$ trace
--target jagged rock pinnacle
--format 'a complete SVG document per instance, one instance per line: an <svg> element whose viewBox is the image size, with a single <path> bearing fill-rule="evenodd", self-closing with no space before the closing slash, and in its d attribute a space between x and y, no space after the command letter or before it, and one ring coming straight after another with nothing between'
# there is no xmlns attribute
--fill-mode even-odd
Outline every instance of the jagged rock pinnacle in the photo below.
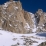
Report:
<svg viewBox="0 0 46 46"><path fill-rule="evenodd" d="M9 0L12 2L14 0ZM17 0L19 1L21 0Z"/></svg>
<svg viewBox="0 0 46 46"><path fill-rule="evenodd" d="M12 2L14 0L9 0Z"/></svg>
<svg viewBox="0 0 46 46"><path fill-rule="evenodd" d="M21 0L17 0L19 1Z"/></svg>

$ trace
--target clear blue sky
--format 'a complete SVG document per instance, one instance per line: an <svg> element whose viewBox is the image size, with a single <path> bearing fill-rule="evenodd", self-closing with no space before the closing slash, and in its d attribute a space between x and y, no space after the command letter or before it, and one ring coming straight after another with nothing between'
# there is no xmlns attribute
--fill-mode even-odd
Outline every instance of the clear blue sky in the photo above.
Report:
<svg viewBox="0 0 46 46"><path fill-rule="evenodd" d="M20 0L22 3L23 9L27 11L35 13L38 9L41 9L46 12L46 0ZM0 0L0 4L2 4L7 1L10 1L8 0Z"/></svg>

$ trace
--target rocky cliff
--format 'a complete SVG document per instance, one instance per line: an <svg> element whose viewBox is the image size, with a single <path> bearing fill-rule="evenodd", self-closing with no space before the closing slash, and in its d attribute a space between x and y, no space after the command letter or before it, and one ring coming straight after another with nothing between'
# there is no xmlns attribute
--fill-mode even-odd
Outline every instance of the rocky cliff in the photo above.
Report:
<svg viewBox="0 0 46 46"><path fill-rule="evenodd" d="M42 32L46 31L46 12L42 12L44 11L41 9L39 9L35 14L35 15L37 26L38 31L41 31L39 32L44 31Z"/></svg>
<svg viewBox="0 0 46 46"><path fill-rule="evenodd" d="M7 2L2 5L0 5L0 28L4 29L2 30L7 30L12 32L21 33L28 33L35 32L46 31L46 13L44 12L40 9L34 14L30 12L25 11L22 7L22 5L20 1L11 1Z"/></svg>

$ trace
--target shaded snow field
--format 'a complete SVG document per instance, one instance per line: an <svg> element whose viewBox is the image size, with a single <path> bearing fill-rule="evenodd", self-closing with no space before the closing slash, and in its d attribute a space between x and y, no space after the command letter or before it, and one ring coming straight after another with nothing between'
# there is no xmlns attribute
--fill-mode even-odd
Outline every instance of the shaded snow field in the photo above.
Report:
<svg viewBox="0 0 46 46"><path fill-rule="evenodd" d="M27 46L22 44L25 42L24 39L26 37L30 38L32 40L37 42L35 44L35 42L30 45L32 46L36 46L40 44L41 43L46 41L45 37L41 37L36 35L36 33L26 34L19 34L6 31L2 30L0 30L0 46L11 46L16 45L17 46L18 43L18 46ZM28 46L30 46L29 44Z"/></svg>

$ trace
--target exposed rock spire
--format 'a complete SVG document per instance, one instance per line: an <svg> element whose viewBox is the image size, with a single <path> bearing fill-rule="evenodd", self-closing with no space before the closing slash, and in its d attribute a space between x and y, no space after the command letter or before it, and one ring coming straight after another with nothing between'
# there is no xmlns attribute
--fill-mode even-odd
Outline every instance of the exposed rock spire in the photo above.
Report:
<svg viewBox="0 0 46 46"><path fill-rule="evenodd" d="M9 0L12 2L14 0Z"/></svg>
<svg viewBox="0 0 46 46"><path fill-rule="evenodd" d="M17 0L19 1L21 0Z"/></svg>
<svg viewBox="0 0 46 46"><path fill-rule="evenodd" d="M14 0L9 0L12 2ZM17 0L19 1L21 0Z"/></svg>

